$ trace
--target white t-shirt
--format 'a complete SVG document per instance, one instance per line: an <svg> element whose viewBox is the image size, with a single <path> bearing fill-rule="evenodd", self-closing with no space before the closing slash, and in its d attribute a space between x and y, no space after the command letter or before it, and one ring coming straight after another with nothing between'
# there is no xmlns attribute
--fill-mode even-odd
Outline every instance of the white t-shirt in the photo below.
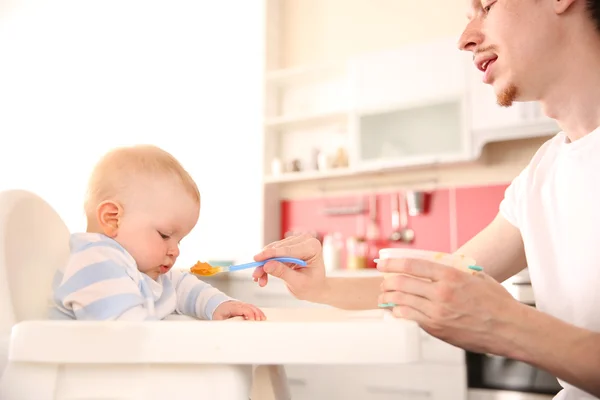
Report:
<svg viewBox="0 0 600 400"><path fill-rule="evenodd" d="M537 308L541 311L574 325L600 333L600 127L572 144L562 131L544 144L535 155L529 164L507 189L500 207L501 214L520 230L524 243L526 256ZM573 400L593 397L561 381L564 388L556 398Z"/></svg>

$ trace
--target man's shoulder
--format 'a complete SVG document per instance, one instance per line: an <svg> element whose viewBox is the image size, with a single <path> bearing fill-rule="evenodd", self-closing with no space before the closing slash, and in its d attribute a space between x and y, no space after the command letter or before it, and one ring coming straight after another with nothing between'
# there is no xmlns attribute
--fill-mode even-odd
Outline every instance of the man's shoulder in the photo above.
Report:
<svg viewBox="0 0 600 400"><path fill-rule="evenodd" d="M557 159L562 145L565 141L566 136L563 132L559 132L548 139L539 147L527 165L513 181L511 185L515 185L527 187L531 187L533 180L538 180L546 175L546 172L549 171Z"/></svg>
<svg viewBox="0 0 600 400"><path fill-rule="evenodd" d="M538 149L530 160L527 166L515 177L507 188L503 199L499 208L503 217L516 227L520 227L521 213L523 207L537 183L545 181L546 171L550 171L550 166L555 162L561 146L565 139L565 135L561 131L544 142Z"/></svg>
<svg viewBox="0 0 600 400"><path fill-rule="evenodd" d="M530 162L530 169L534 169L541 165L545 164L546 162L554 160L557 156L559 152L561 145L565 142L566 136L562 131L551 137L543 143L535 153Z"/></svg>

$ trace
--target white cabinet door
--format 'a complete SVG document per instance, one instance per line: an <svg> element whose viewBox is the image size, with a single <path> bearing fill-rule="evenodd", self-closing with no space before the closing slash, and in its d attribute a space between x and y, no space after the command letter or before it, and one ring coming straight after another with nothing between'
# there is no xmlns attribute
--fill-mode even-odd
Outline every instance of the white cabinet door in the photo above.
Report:
<svg viewBox="0 0 600 400"><path fill-rule="evenodd" d="M362 114L357 117L357 133L356 138L357 152L355 156L358 162L368 166L375 165L383 168L388 167L413 165L452 161L468 156L467 152L469 136L463 118L463 102L459 100L449 102L369 114Z"/></svg>
<svg viewBox="0 0 600 400"><path fill-rule="evenodd" d="M369 365L365 366L339 365L334 366L314 365L289 365L285 367L293 399L328 400L334 398L352 399L403 400L465 400L467 388L465 354L464 350L450 345L423 332L422 349L422 361L414 364Z"/></svg>
<svg viewBox="0 0 600 400"><path fill-rule="evenodd" d="M353 159L365 169L390 168L451 162L470 157L470 139L465 109L466 86L465 53L458 50L454 38L444 38L424 43L416 43L399 48L362 55L351 63L350 75L354 91L355 118L353 140Z"/></svg>
<svg viewBox="0 0 600 400"><path fill-rule="evenodd" d="M414 105L443 101L461 96L464 91L464 56L456 47L454 39L443 39L435 41L408 45L401 48L371 53L357 57L350 64L351 75L354 83L354 105L359 112L368 112L374 110L410 107Z"/></svg>
<svg viewBox="0 0 600 400"><path fill-rule="evenodd" d="M409 365L375 369L367 367L362 367L363 383L361 395L356 398L379 400L466 400L467 388L466 365L441 365L420 363Z"/></svg>
<svg viewBox="0 0 600 400"><path fill-rule="evenodd" d="M466 365L441 365L422 363L403 365L342 366L286 366L286 371L293 399L327 400L337 398L351 400L371 399L376 400L466 400L467 390Z"/></svg>

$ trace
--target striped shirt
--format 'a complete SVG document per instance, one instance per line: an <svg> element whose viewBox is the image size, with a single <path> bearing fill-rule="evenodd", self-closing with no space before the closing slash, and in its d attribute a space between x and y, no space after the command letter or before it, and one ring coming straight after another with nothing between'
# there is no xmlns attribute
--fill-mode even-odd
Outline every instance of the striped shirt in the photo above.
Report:
<svg viewBox="0 0 600 400"><path fill-rule="evenodd" d="M165 274L160 275L156 281L138 270L135 260L120 244L105 235L94 233L75 233L70 237L70 256L65 266L56 272L53 283L51 319L98 320L160 320L173 313L181 314L204 319L212 319L214 310L222 303L233 299L187 272L172 269Z"/></svg>

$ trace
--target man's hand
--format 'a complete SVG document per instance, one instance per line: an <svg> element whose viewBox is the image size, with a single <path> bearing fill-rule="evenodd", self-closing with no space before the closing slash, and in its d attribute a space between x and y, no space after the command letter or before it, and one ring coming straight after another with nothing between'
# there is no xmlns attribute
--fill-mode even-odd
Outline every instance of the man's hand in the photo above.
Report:
<svg viewBox="0 0 600 400"><path fill-rule="evenodd" d="M511 341L502 335L506 326L514 323L515 310L526 306L517 302L496 280L481 272L471 274L454 268L428 261L416 259L388 259L379 261L378 268L382 272L399 274L386 277L381 286L382 292L379 297L379 303L394 303L393 315L416 321L424 330L441 339L457 346L473 351L507 355L511 350Z"/></svg>
<svg viewBox="0 0 600 400"><path fill-rule="evenodd" d="M253 258L257 261L262 261L266 259L277 257L293 257L306 261L306 267L301 267L294 264L283 263L276 261L271 261L255 269L253 276L254 281L259 283L261 287L267 285L269 274L283 280L292 294L297 298L303 300L316 301L325 292L326 280L321 243L311 235L303 235L290 237L270 244Z"/></svg>

